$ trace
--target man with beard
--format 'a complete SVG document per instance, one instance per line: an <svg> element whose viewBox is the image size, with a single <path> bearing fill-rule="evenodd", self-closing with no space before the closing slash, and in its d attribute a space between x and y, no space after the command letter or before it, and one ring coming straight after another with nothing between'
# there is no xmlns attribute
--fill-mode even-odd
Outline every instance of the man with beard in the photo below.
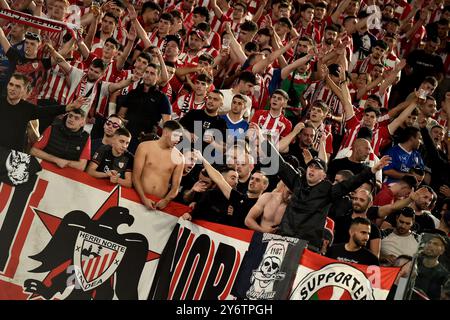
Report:
<svg viewBox="0 0 450 320"><path fill-rule="evenodd" d="M169 120L164 123L161 137L159 140L142 142L137 148L132 175L133 184L143 204L149 209L163 209L177 196L182 176L184 165L184 156L174 147L179 143L182 136L182 126L176 121ZM147 198L146 193L161 198L157 203Z"/></svg>
<svg viewBox="0 0 450 320"><path fill-rule="evenodd" d="M431 187L427 186L423 186L418 193L418 197L414 197L413 201L410 206L414 210L415 214L415 222L412 230L419 234L427 230L433 230L436 226L430 212L431 208L433 208L437 198L436 194ZM390 223L392 226L396 226L396 215L390 215L386 218L386 222Z"/></svg>
<svg viewBox="0 0 450 320"><path fill-rule="evenodd" d="M434 299L438 300L440 296L441 287L449 277L449 273L444 266L440 264L439 257L445 253L447 241L442 235L433 235L427 242L422 250L418 259L418 274L415 280L415 287L424 291L430 299Z"/></svg>
<svg viewBox="0 0 450 320"><path fill-rule="evenodd" d="M372 48L371 54L367 58L358 61L352 71L352 75L356 77L357 74L366 73L370 73L375 66L380 64L384 65L385 56L387 52L389 47L388 47L387 43L382 40L378 40Z"/></svg>
<svg viewBox="0 0 450 320"><path fill-rule="evenodd" d="M413 208L407 207L401 210L399 215L396 220L396 225L395 229L390 229L383 231L383 238L381 242L381 251L380 262L388 266L392 266L397 258L402 255L412 256L416 253L418 245L417 238L418 235L411 231L414 223L415 214Z"/></svg>
<svg viewBox="0 0 450 320"><path fill-rule="evenodd" d="M319 145L319 152L313 148L313 140L316 133L314 128L309 122L305 127L304 123L300 122L294 127L293 131L281 140L279 146L279 151L282 153L289 152L287 153L295 157L299 160L299 164L301 168L306 169L307 163L311 158L318 157L326 162L327 158L325 150L325 146L323 142ZM290 143L296 138L296 143Z"/></svg>
<svg viewBox="0 0 450 320"><path fill-rule="evenodd" d="M335 235L334 244L347 243L349 235L348 231L353 219L358 217L363 218L367 218L367 212L372 203L373 198L370 192L361 188L354 191L352 202L352 213L335 219ZM371 223L369 237L367 243L367 248L378 258L380 253L381 239L380 231L375 223Z"/></svg>
<svg viewBox="0 0 450 320"><path fill-rule="evenodd" d="M134 152L139 142L139 137L143 134L156 133L156 127L161 120L164 122L170 120L171 108L169 100L156 86L161 75L161 70L157 65L150 63L144 72L143 83L129 93L126 97L122 106L119 111L119 115L127 119L128 121L127 127L130 131L132 135L132 139L129 148L130 152Z"/></svg>
<svg viewBox="0 0 450 320"><path fill-rule="evenodd" d="M99 147L105 145L111 145L112 143L112 139L114 136L115 131L120 128L124 127L123 119L119 116L115 114L111 114L107 119L103 127L103 129L104 133L102 138L100 138L92 140L91 147L91 157Z"/></svg>
<svg viewBox="0 0 450 320"><path fill-rule="evenodd" d="M371 222L366 218L358 217L352 220L351 225L348 231L349 235L349 241L346 243L332 245L327 251L326 255L327 257L341 261L366 265L379 265L378 258L371 252L365 248L369 239L369 236L371 232Z"/></svg>
<svg viewBox="0 0 450 320"><path fill-rule="evenodd" d="M223 104L223 96L221 92L217 90L215 90L208 93L208 98L206 104L205 109L201 110L191 110L180 120L180 124L190 133L190 141L188 146L190 147L192 143L197 144L197 143L201 144L203 153L208 157L212 157L215 156L214 150L218 150L221 154L224 149L224 140L226 136L226 130L227 126L225 120L219 117L218 111ZM206 154L204 150L208 148L208 152Z"/></svg>
<svg viewBox="0 0 450 320"><path fill-rule="evenodd" d="M245 220L245 225L249 228L256 231L266 233L276 233L292 193L281 180L277 185L276 189L271 192L262 194L254 206L250 210Z"/></svg>
<svg viewBox="0 0 450 320"><path fill-rule="evenodd" d="M327 167L325 162L319 158L315 158L308 163L306 174L301 174L288 164L283 159L276 149L271 143L265 140L258 126L253 125L260 143L260 154L264 157L270 156L270 159L262 159L262 161L269 160L274 164L278 161L278 175L288 188L293 191L293 196L287 207L280 225L279 234L285 236L297 237L308 241L311 249L318 251L322 244L323 236L323 228L325 224L329 206L337 199L342 197L371 179L374 174L389 163L389 157L384 157L371 168L366 168L359 174L352 177L345 181L334 185L326 179L326 173Z"/></svg>

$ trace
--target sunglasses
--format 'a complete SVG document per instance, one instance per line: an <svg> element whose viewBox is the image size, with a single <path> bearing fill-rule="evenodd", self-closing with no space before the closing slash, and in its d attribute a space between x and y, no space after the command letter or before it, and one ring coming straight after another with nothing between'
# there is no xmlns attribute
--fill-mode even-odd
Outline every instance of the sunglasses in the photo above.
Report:
<svg viewBox="0 0 450 320"><path fill-rule="evenodd" d="M25 38L32 40L40 41L41 40L40 35L32 32L30 32L29 31L25 33Z"/></svg>
<svg viewBox="0 0 450 320"><path fill-rule="evenodd" d="M109 120L107 120L105 124L108 126L111 126L116 129L121 127L121 125L117 123L113 122Z"/></svg>

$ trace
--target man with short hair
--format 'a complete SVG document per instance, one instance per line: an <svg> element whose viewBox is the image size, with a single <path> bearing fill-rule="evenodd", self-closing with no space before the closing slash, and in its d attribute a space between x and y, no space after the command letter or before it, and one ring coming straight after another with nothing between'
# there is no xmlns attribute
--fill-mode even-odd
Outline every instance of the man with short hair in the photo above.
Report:
<svg viewBox="0 0 450 320"><path fill-rule="evenodd" d="M7 84L7 96L0 96L0 146L19 151L24 151L26 141L25 136L27 125L30 120L42 118L51 118L63 113L80 107L84 102L84 98L79 98L73 103L66 106L49 106L44 108L40 108L30 103L23 100L29 94L29 78L23 74L14 73Z"/></svg>
<svg viewBox="0 0 450 320"><path fill-rule="evenodd" d="M371 223L367 218L357 217L352 222L348 231L349 235L349 241L346 243L332 245L327 251L326 255L327 257L341 261L366 265L379 265L378 258L371 252L365 248L368 241L371 230Z"/></svg>
<svg viewBox="0 0 450 320"><path fill-rule="evenodd" d="M94 154L91 161L88 166L86 172L90 175L96 178L102 179L104 178L109 179L112 184L118 184L125 187L131 188L132 184L131 173L133 165L132 162L133 160L127 152L127 148L131 138L130 132L124 128L118 128L114 133L111 144L101 146Z"/></svg>
<svg viewBox="0 0 450 320"><path fill-rule="evenodd" d="M403 130L402 135L399 139L399 144L389 149L387 153L392 159L391 164L384 169L383 172L387 177L386 183L391 183L397 181L404 176L408 174L411 168L419 168L423 170L425 167L420 152L418 151L421 141L421 134L418 128L414 127L408 127Z"/></svg>
<svg viewBox="0 0 450 320"><path fill-rule="evenodd" d="M0 43L10 64L11 72L15 72L25 74L31 79L31 83L32 91L27 100L33 103L37 103L37 97L42 86L46 70L51 69L51 60L47 58L43 59L38 58L38 51L41 44L41 39L40 35L32 32L26 32L25 35L24 50L23 55L16 46L12 46L6 37L2 28L0 28Z"/></svg>
<svg viewBox="0 0 450 320"><path fill-rule="evenodd" d="M443 285L448 278L449 274L448 270L439 262L439 257L444 254L448 244L446 239L440 235L433 235L426 243L418 259L418 272L414 286L424 291L429 298L435 300L440 299L441 285Z"/></svg>
<svg viewBox="0 0 450 320"><path fill-rule="evenodd" d="M167 122L171 117L171 107L168 98L158 89L157 84L159 77L160 79L161 72L157 65L151 63L146 69L143 78L143 83L133 90L127 95L119 112L119 116L128 119L127 127L132 136L129 149L132 154L135 151L139 142L139 138L144 134L156 133L156 127L160 121Z"/></svg>
<svg viewBox="0 0 450 320"><path fill-rule="evenodd" d="M302 175L285 162L276 149L270 142L264 140L259 127L253 123L252 127L257 132L257 136L262 145L265 155L270 154L272 161L277 158L279 166L278 175L286 185L294 193L284 215L280 227L279 234L286 236L292 236L307 240L313 249L318 250L322 246L323 230L329 205L337 199L342 197L365 182L370 180L377 171L381 169L389 163L389 157L384 157L376 164L371 168L365 168L360 174L356 175L345 181L334 185L326 179L327 164L321 159L315 158L308 163L306 174Z"/></svg>
<svg viewBox="0 0 450 320"><path fill-rule="evenodd" d="M219 114L226 114L230 110L232 101L234 96L238 94L242 95L245 99L245 107L244 111L243 116L248 119L250 115L252 104L251 97L253 93L253 89L257 82L255 74L249 71L243 71L239 76L237 80L237 84L230 89L221 89L220 91L224 97L224 101L223 105L219 110Z"/></svg>
<svg viewBox="0 0 450 320"><path fill-rule="evenodd" d="M396 227L392 229L383 230L382 234L380 262L391 267L397 258L402 255L414 256L418 248L417 235L411 230L414 224L415 213L413 209L409 207L405 207L400 212L400 213L396 219Z"/></svg>
<svg viewBox="0 0 450 320"><path fill-rule="evenodd" d="M289 97L286 92L280 89L276 89L272 94L270 100L270 110L260 110L256 111L252 118L251 122L256 124L263 130L263 134L271 137L271 141L275 143L279 141L280 137L285 137L291 132L292 128L292 124L288 119L284 117L283 112L283 108L286 108Z"/></svg>
<svg viewBox="0 0 450 320"><path fill-rule="evenodd" d="M207 94L210 88L213 81L211 77L206 74L199 74L196 78L193 88L192 92L189 92L178 97L172 106L172 119L178 119L182 118L191 110L202 110L205 106L207 98Z"/></svg>
<svg viewBox="0 0 450 320"><path fill-rule="evenodd" d="M374 206L381 206L394 203L394 201L408 196L413 191L414 191L418 184L416 178L412 175L406 175L396 182L388 184L383 184L381 190L377 194L374 199Z"/></svg>
<svg viewBox="0 0 450 320"><path fill-rule="evenodd" d="M245 139L245 135L248 129L249 123L242 117L245 111L246 97L240 94L236 94L233 98L231 102L231 108L226 115L221 115L221 118L225 120L228 129L227 132L227 138L226 136L227 143L233 143L236 141Z"/></svg>
<svg viewBox="0 0 450 320"><path fill-rule="evenodd" d="M248 213L258 199L268 186L269 182L267 178L263 173L258 171L253 173L248 183L248 189L246 193L242 193L233 189L219 172L211 166L211 164L203 157L199 151L196 151L197 158L202 162L208 174L229 201L229 203L232 207L229 214L231 213L229 224L236 227L247 228L244 222Z"/></svg>
<svg viewBox="0 0 450 320"><path fill-rule="evenodd" d="M215 90L208 93L208 98L204 110L191 110L180 120L180 124L190 133L191 141L195 143L196 139L200 139L202 142L202 149L204 154L206 147L211 152L204 156L210 157L214 154L213 150L217 150L222 154L224 150L224 140L226 136L226 130L227 126L225 120L219 117L218 111L223 104L223 98L222 94L219 90ZM196 129L197 127L199 131L197 133Z"/></svg>
<svg viewBox="0 0 450 320"><path fill-rule="evenodd" d="M335 218L335 224L334 243L337 244L348 242L348 232L352 219L357 218L355 217L367 218L367 210L371 207L373 198L370 192L359 187L353 194L352 199L352 206L351 213ZM380 231L375 223L371 223L370 234L367 244L367 248L378 258L380 253L381 239Z"/></svg>
<svg viewBox="0 0 450 320"><path fill-rule="evenodd" d="M160 139L155 141L146 141L139 144L135 155L132 176L133 184L144 206L150 209L163 209L177 196L182 176L184 164L184 156L174 147L179 143L182 136L182 127L177 121L169 120L164 123L162 135ZM147 198L147 194L153 195L161 199L156 203Z"/></svg>
<svg viewBox="0 0 450 320"><path fill-rule="evenodd" d="M119 116L115 114L111 114L104 123L103 130L104 133L102 138L94 139L91 142L91 155L92 155L96 152L99 147L106 145L111 145L112 143L112 139L116 130L124 127L124 120Z"/></svg>
<svg viewBox="0 0 450 320"><path fill-rule="evenodd" d="M86 113L81 109L76 109L70 111L62 120L58 120L45 130L40 140L34 144L31 149L30 154L46 161L51 162L57 165L61 168L70 167L83 171L86 167L87 163L90 158L90 152L91 142L89 134L83 129L86 122Z"/></svg>

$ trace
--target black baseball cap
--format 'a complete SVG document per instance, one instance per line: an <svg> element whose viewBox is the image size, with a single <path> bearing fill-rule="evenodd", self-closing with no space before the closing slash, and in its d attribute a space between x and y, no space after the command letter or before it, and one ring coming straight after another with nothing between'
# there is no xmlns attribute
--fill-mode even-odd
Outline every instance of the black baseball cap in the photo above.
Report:
<svg viewBox="0 0 450 320"><path fill-rule="evenodd" d="M321 159L317 157L315 157L306 165L309 166L313 164L317 165L320 168L326 172L327 172L327 164Z"/></svg>

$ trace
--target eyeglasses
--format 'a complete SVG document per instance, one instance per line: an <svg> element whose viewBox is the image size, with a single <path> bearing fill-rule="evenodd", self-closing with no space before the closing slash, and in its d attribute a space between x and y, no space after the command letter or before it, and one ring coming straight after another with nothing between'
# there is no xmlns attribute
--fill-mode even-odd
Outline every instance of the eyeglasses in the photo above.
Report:
<svg viewBox="0 0 450 320"><path fill-rule="evenodd" d="M116 129L121 127L121 125L117 123L113 122L109 120L107 120L105 124L108 126L111 126Z"/></svg>
<svg viewBox="0 0 450 320"><path fill-rule="evenodd" d="M40 35L32 32L30 32L29 31L25 33L25 38L32 40L40 41L41 40Z"/></svg>

